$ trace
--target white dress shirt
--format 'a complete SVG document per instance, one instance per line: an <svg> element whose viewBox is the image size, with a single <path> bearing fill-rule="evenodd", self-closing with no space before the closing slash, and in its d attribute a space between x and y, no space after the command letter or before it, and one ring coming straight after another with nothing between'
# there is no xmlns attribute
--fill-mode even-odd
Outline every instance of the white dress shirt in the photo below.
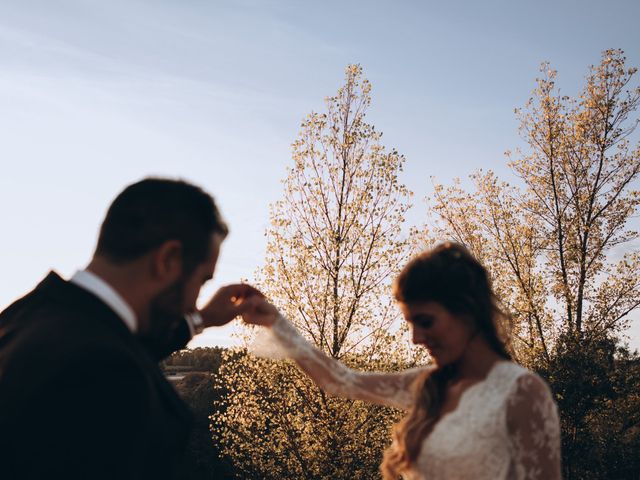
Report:
<svg viewBox="0 0 640 480"><path fill-rule="evenodd" d="M117 314L133 334L137 333L138 329L138 320L133 310L127 302L110 285L97 275L87 270L79 270L71 277L70 282L90 292L101 300ZM185 320L189 328L191 337L202 331L203 324L203 320L201 316L198 312L193 312L185 315Z"/></svg>
<svg viewBox="0 0 640 480"><path fill-rule="evenodd" d="M91 272L86 270L79 270L71 277L70 282L88 291L100 299L118 315L132 333L135 334L138 330L138 320L133 310L127 302L106 282L98 276Z"/></svg>

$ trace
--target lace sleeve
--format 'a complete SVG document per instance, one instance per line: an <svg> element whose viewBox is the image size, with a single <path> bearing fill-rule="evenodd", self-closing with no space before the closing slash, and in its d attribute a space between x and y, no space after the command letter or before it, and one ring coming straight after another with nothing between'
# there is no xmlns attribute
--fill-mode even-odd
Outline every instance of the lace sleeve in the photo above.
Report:
<svg viewBox="0 0 640 480"><path fill-rule="evenodd" d="M412 385L425 368L417 368L395 373L358 372L347 367L339 361L328 356L312 345L300 335L293 325L281 316L268 331L271 338L267 341L276 344L280 351L274 352L271 344L271 351L266 355L272 357L279 356L293 359L298 365L318 386L331 395L357 400L362 400L377 404L408 410L413 402Z"/></svg>
<svg viewBox="0 0 640 480"><path fill-rule="evenodd" d="M509 396L507 407L507 421L514 457L514 463L516 478L520 480L552 480L561 479L560 430L557 406L547 385L541 378L534 374L529 373L518 378L514 389Z"/></svg>

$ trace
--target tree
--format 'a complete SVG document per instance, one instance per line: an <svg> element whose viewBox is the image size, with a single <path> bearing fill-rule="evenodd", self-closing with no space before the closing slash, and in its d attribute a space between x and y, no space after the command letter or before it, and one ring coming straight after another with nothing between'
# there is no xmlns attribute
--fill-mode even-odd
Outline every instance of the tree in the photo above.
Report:
<svg viewBox="0 0 640 480"><path fill-rule="evenodd" d="M555 392L568 392L580 402L559 402L562 408L566 478L585 478L597 471L581 470L581 458L601 459L607 454L591 440L600 399L607 398L606 389L624 390L625 377L616 377L620 383L611 385L604 381L603 369L613 368L619 336L629 324L631 312L640 305L640 255L629 246L639 236L629 228L629 222L638 211L640 193L633 188L640 172L640 145L631 146L630 138L638 124L637 111L640 101L640 88L630 88L637 69L627 67L621 50L606 50L599 66L591 67L585 86L577 98L560 95L555 83L556 73L545 63L541 68L543 75L525 108L517 111L528 152L509 155L511 168L522 183L522 187L509 185L490 171L471 174L474 190L466 192L459 181L448 187L436 183L432 209L437 219L436 236L453 238L467 245L489 268L498 293L514 316L514 348L520 361L545 374ZM598 438L620 433L607 428ZM604 350L611 352L610 363L603 362ZM621 404L632 402L628 396L616 399ZM581 368L576 362L586 365L578 376L575 370Z"/></svg>
<svg viewBox="0 0 640 480"><path fill-rule="evenodd" d="M523 355L539 352L548 362L550 349L559 332L565 332L587 340L623 330L629 321L628 313L640 305L639 275L640 259L637 252L628 252L618 262L610 256L614 247L624 246L637 237L637 232L628 230L628 222L637 211L640 200L640 193L632 188L640 172L640 147L631 148L629 138L639 121L632 118L640 102L640 89L627 90L636 68L627 68L621 50L606 50L599 66L591 68L585 87L577 99L559 95L555 83L556 72L543 63L543 76L524 110L517 110L521 123L521 131L529 147L529 153L511 157L510 166L523 183L524 190L499 180L493 172L477 172L471 176L476 190L467 194L458 183L449 188L436 184L433 208L440 220L439 235L451 235L469 246L491 269L498 289L513 311L518 313L518 346Z"/></svg>
<svg viewBox="0 0 640 480"><path fill-rule="evenodd" d="M290 362L258 359L243 352L236 352L223 363L218 381L228 389L228 394L215 402L216 410L212 418L213 441L222 445L223 451L233 465L237 478L274 480L283 478L322 479L336 478L365 479L377 478L383 452L390 438L390 425L400 419L400 413L390 408L371 405L360 401L349 401L327 396ZM394 367L387 362L352 359L347 363L355 369L390 369Z"/></svg>
<svg viewBox="0 0 640 480"><path fill-rule="evenodd" d="M569 335L562 335L559 339L550 362L539 369L539 373L548 379L555 393L561 413L561 425L564 439L563 446L563 455L565 478L599 478L636 479L640 473L640 458L637 454L640 447L640 356L632 354L612 338L600 337L585 348L582 342Z"/></svg>
<svg viewBox="0 0 640 480"><path fill-rule="evenodd" d="M397 317L396 309L390 308L389 281L405 259L407 243L399 238L410 193L397 179L405 159L394 150L387 152L380 142L382 134L365 121L365 113L370 104L370 83L362 77L362 68L356 64L346 68L346 83L335 96L326 99L328 113L311 113L303 123L298 139L293 143L293 166L284 182L284 198L272 206L271 227L267 232L268 242L266 263L262 271L262 284L269 295L309 338L320 348L335 358L357 351L366 351L374 356L388 342L387 331Z"/></svg>
<svg viewBox="0 0 640 480"><path fill-rule="evenodd" d="M293 143L293 164L284 182L284 197L272 206L266 262L260 274L261 287L271 299L311 342L331 356L364 368L373 365L386 370L415 360L395 337L401 333L393 326L399 315L390 296L390 280L406 260L407 242L400 237L410 192L397 180L405 159L394 150L388 151L380 144L381 134L365 121L365 113L370 104L370 83L363 78L361 66L351 65L346 68L346 81L335 96L326 99L327 113L312 113L303 121L298 139ZM264 478L371 478L376 476L380 456L389 438L389 426L396 418L389 411L357 402L328 398L290 365L247 358L223 365L224 381L235 389L224 405L228 414L216 425L227 452L249 476ZM243 452L257 448L260 454L248 455Z"/></svg>

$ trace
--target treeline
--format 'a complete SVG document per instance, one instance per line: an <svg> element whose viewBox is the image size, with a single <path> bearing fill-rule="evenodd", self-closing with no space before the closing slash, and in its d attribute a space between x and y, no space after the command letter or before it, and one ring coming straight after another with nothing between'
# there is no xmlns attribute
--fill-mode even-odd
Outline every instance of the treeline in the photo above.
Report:
<svg viewBox="0 0 640 480"><path fill-rule="evenodd" d="M174 353L160 364L163 370L172 367L188 367L190 371L216 373L219 369L222 359L222 355L225 349L218 347L208 347L206 348L199 348L182 350Z"/></svg>
<svg viewBox="0 0 640 480"><path fill-rule="evenodd" d="M550 383L560 407L564 442L563 463L574 479L622 479L637 480L640 467L640 355L607 340L590 349L578 348L568 342L559 348L550 365L537 371ZM315 387L288 362L270 362L217 347L175 352L162 365L192 367L196 373L187 373L175 386L194 413L196 422L182 470L185 480L224 479L255 479L260 473L251 469L251 462L223 455L221 446L229 442L220 437L226 422L233 425L235 421L225 420L230 390L237 390L236 382L252 382L265 403L277 406L285 396L292 402L301 402L306 392L312 392ZM378 439L369 438L368 461L350 467L356 469L366 467L366 475L377 475L377 463L388 440L388 427L398 419L398 413L390 409L370 408L369 414L376 418ZM246 436L246 458L263 453L260 445L271 438L254 425L247 423L248 427L240 433ZM262 385L265 375L289 376L288 381L268 386ZM275 452L260 461L264 463L286 464L290 459L276 456ZM231 378L219 369L226 357L226 371L236 371L241 364L244 375ZM305 405L299 404L298 416L310 415ZM248 405L247 412L233 412L243 418L251 415L253 407ZM363 369L372 365L363 360L358 362ZM334 430L340 428L329 419L328 426ZM326 472L321 472L312 478L326 478ZM314 455L321 458L324 452L316 451ZM274 479L280 469L274 466ZM402 365L392 365L391 369L400 369ZM324 433L311 431L312 436ZM343 438L347 444L353 438ZM374 446L380 450L371 451Z"/></svg>
<svg viewBox="0 0 640 480"><path fill-rule="evenodd" d="M236 479L235 471L229 459L222 458L218 442L212 440L210 429L210 418L214 413L214 403L225 397L228 392L224 389L216 386L215 378L221 366L224 349L218 347L183 350L176 352L162 362L160 367L166 372L176 366L189 368L184 372L184 377L174 383L179 394L191 408L194 414L194 425L181 468L181 478L188 480Z"/></svg>

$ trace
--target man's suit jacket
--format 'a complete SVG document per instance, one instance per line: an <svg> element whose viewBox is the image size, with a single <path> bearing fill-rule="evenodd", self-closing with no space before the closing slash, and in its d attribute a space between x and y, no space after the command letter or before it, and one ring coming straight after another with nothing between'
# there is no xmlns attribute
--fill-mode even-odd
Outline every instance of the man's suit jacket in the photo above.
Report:
<svg viewBox="0 0 640 480"><path fill-rule="evenodd" d="M179 477L174 470L184 451L192 419L190 411L164 377L157 364L158 357L183 346L189 336L185 329L174 335L176 343L151 348L140 343L114 311L91 293L62 279L52 272L29 294L16 302L0 314L0 478L55 479L163 479Z"/></svg>

